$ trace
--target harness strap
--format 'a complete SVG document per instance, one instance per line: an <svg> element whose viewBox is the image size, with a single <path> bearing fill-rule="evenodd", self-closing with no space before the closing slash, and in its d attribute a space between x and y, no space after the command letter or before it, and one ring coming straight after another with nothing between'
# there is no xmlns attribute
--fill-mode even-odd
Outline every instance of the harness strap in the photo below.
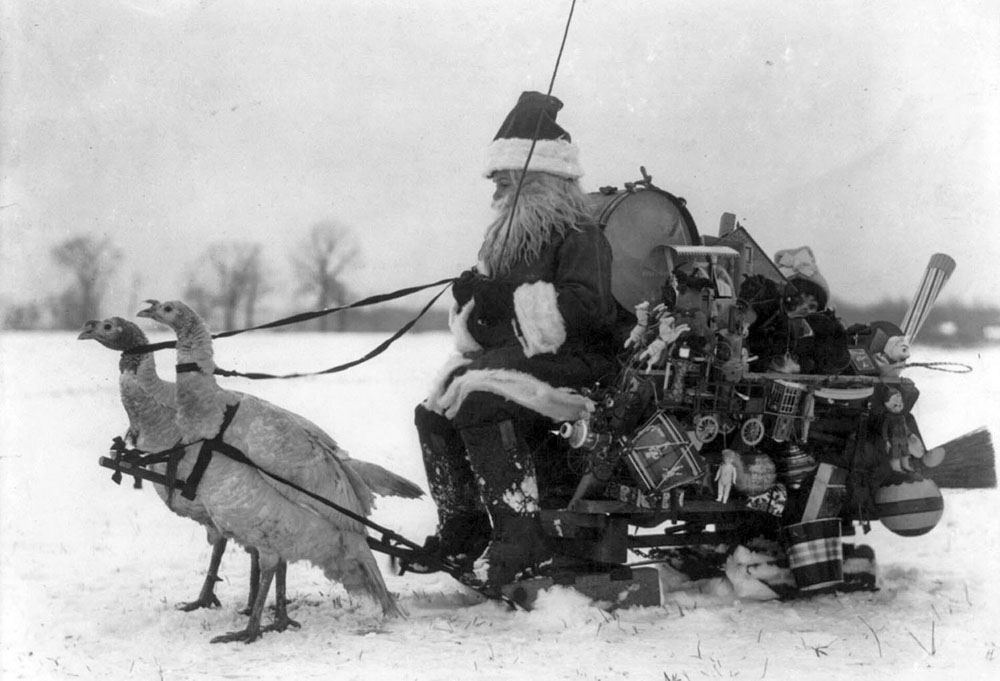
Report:
<svg viewBox="0 0 1000 681"><path fill-rule="evenodd" d="M203 441L195 464L182 489L181 496L189 500L195 500L197 488L210 462L215 451L219 451L243 463L250 461L243 452L223 441L224 434L232 422L238 409L240 402L226 407L219 432L214 438Z"/></svg>
<svg viewBox="0 0 1000 681"><path fill-rule="evenodd" d="M176 365L175 369L176 373L195 373L200 371L200 368L197 363L193 362L187 363L181 363Z"/></svg>
<svg viewBox="0 0 1000 681"><path fill-rule="evenodd" d="M417 292L444 284L451 284L455 278L447 278L432 283L404 288L390 293L374 295L356 302L322 310L296 314L292 316L267 323L247 328L227 331L211 335L213 339L224 338L251 331L275 328L285 325L299 323L345 310L352 309L379 304L410 295ZM123 354L142 354L176 347L176 339L152 344L143 345L125 350Z"/></svg>
<svg viewBox="0 0 1000 681"><path fill-rule="evenodd" d="M177 473L179 462L181 457L172 456L167 460L165 479L166 477L167 499L167 506L173 510L173 496L175 488L179 486L177 483Z"/></svg>
<svg viewBox="0 0 1000 681"><path fill-rule="evenodd" d="M129 448L123 438L116 436L113 441L110 451L114 453L114 459L106 459L102 457L101 464L114 470L112 480L117 484L121 484L122 474L121 465L124 464L130 468L142 468L154 464L167 463L167 476L151 473L145 478L160 484L177 487L171 476L176 476L176 465L184 455L185 446L179 443L170 449L155 453L147 453L141 450Z"/></svg>
<svg viewBox="0 0 1000 681"><path fill-rule="evenodd" d="M226 407L220 431L215 437L202 441L198 456L191 473L183 484L182 497L191 500L195 498L198 485L210 462L214 452L218 452L263 474L315 500L372 530L381 534L381 538L367 537L367 542L370 548L387 554L394 558L429 563L458 579L462 571L458 565L429 554L424 548L390 529L374 522L368 518L307 489L284 477L264 469L249 458L241 450L221 440L240 407L238 403ZM140 452L132 453L125 449L125 443L116 437L113 449L117 454L114 460L103 458L99 461L101 465L115 469L120 480L119 462L132 466L136 466L138 470L126 470L129 474L143 477L167 485L171 488L180 487L179 481L166 479L152 472L145 471L142 466L156 462L178 460L177 452L183 456L186 446L179 445L165 452L149 455ZM489 599L502 601L515 610L518 604L514 600L499 592L482 587L467 585Z"/></svg>

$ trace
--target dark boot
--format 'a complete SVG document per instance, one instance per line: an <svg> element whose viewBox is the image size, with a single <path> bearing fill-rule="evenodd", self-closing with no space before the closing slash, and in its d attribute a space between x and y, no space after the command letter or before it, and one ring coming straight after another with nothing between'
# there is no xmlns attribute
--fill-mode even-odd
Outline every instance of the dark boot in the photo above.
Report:
<svg viewBox="0 0 1000 681"><path fill-rule="evenodd" d="M516 429L513 421L507 420L496 424L466 428L461 431L472 469L479 482L479 490L492 522L492 535L488 545L463 582L495 589L515 581L519 575L535 570L552 559L541 527L538 485L533 455Z"/></svg>
<svg viewBox="0 0 1000 681"><path fill-rule="evenodd" d="M422 451L430 492L438 511L438 524L435 535L428 537L424 549L431 556L447 559L460 565L470 565L484 550L489 539L491 527L488 515L479 498L478 490L462 439L449 420L418 405L415 415L415 422ZM429 571L428 566L409 565L411 571Z"/></svg>

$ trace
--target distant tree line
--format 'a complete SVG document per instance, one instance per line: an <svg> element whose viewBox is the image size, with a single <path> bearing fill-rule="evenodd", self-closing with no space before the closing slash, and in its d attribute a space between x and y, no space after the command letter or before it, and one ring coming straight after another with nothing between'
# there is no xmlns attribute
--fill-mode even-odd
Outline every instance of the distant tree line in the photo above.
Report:
<svg viewBox="0 0 1000 681"><path fill-rule="evenodd" d="M287 255L295 288L288 292L275 291L273 262L259 243L244 241L222 241L211 243L186 269L182 297L204 317L213 329L224 330L253 326L270 319L259 319L262 299L269 293L280 293L284 299L268 316L275 318L299 312L337 307L356 300L345 279L361 252L351 230L330 220L313 224ZM122 254L110 238L76 234L51 248L51 258L64 274L64 288L44 300L6 305L2 310L2 326L7 329L77 329L87 320L102 317L102 306L112 279L122 262ZM942 345L970 345L1000 338L1000 307L956 303L938 304L931 311L918 339L920 343ZM282 329L293 331L304 330L374 332L395 331L415 317L417 309L400 304L346 310ZM880 321L901 322L910 301L899 299L861 306L838 301L837 316L847 325ZM447 329L447 311L439 308L430 310L413 329L419 331ZM129 307L137 307L139 300L132 300ZM137 278L132 289L139 289Z"/></svg>
<svg viewBox="0 0 1000 681"><path fill-rule="evenodd" d="M992 338L986 334L988 329L1000 330L1000 307L993 305L980 305L940 301L930 311L924 324L917 337L919 343L928 345L955 346L977 345ZM871 305L861 306L837 302L837 316L849 326L856 323L870 323L876 321L887 321L897 324L902 322L910 301L902 299L882 301Z"/></svg>
<svg viewBox="0 0 1000 681"><path fill-rule="evenodd" d="M184 270L183 299L201 314L212 327L220 330L251 326L266 321L259 318L262 300L269 292L283 293L286 299L278 305L285 313L301 312L299 300L304 298L308 309L326 309L352 302L345 276L360 254L359 245L349 229L329 220L312 225L287 256L291 269L293 288L287 293L274 290L274 262L259 243L235 240L210 243ZM53 262L63 274L64 288L41 300L8 304L2 309L2 326L7 329L35 329L40 328L77 329L88 319L102 318L102 307L114 277L122 262L122 253L107 236L75 235L55 245L50 252ZM324 316L297 329L340 330L379 326L377 315L353 311ZM398 317L398 311L389 311L388 317ZM133 280L133 289L138 289L138 277ZM134 299L129 306L134 307L140 302Z"/></svg>

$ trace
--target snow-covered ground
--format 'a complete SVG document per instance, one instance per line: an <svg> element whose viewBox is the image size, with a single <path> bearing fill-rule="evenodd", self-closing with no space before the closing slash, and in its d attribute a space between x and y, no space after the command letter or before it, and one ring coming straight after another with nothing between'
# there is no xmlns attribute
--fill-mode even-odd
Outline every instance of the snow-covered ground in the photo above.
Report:
<svg viewBox="0 0 1000 681"><path fill-rule="evenodd" d="M233 547L222 562L221 609L178 612L173 605L195 597L210 553L201 528L168 512L150 487L115 486L97 460L126 423L117 395L117 355L72 333L0 334L0 647L0 678L168 679L634 679L740 678L745 679L987 679L1000 675L1000 491L945 491L946 513L937 528L924 537L905 539L876 526L862 540L877 550L881 590L782 603L738 600L725 580L681 585L664 596L664 605L606 612L575 592L559 588L542 594L533 612L513 612L479 598L445 576L393 575L380 555L387 581L410 617L382 622L369 605L352 603L315 568L297 563L288 572L291 614L303 627L266 635L255 644L210 645L210 637L243 627L249 559ZM450 347L444 334L409 335L376 360L341 374L288 381L225 380L227 385L259 395L309 417L327 429L355 457L382 463L424 485L425 481L412 424L412 411ZM908 374L922 390L917 415L926 440L935 445L983 425L999 433L1000 349L977 350L916 349L914 361L960 361L975 367L973 374L957 375L914 369ZM383 338L375 335L249 334L215 343L220 367L276 373L321 369L363 355ZM435 514L431 501L382 500L373 519L419 542L433 529ZM163 376L173 374L170 351L157 355Z"/></svg>

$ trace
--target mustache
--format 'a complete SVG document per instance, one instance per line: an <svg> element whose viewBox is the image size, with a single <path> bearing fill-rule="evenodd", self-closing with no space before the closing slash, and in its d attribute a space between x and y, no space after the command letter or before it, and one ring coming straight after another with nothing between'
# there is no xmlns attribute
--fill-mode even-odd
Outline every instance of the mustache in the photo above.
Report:
<svg viewBox="0 0 1000 681"><path fill-rule="evenodd" d="M510 207L512 203L513 199L511 195L507 195L491 201L491 208L497 217L502 214L505 215L509 214Z"/></svg>

